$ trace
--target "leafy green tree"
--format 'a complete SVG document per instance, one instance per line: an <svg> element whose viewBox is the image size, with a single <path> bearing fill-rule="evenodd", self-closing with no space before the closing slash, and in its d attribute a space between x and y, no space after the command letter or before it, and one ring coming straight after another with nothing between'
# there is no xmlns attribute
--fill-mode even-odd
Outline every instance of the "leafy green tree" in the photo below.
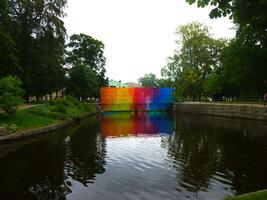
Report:
<svg viewBox="0 0 267 200"><path fill-rule="evenodd" d="M190 4L197 3L198 7L204 7L210 5L212 6L212 11L211 9L210 16L211 18L215 18L228 15L233 19L235 23L239 24L242 27L252 27L255 29L254 32L258 32L259 30L263 35L267 27L267 1L263 0L253 0L255 1L247 0L185 0Z"/></svg>
<svg viewBox="0 0 267 200"><path fill-rule="evenodd" d="M178 79L180 74L181 74L180 61L178 53L177 52L172 56L174 57L169 57L167 60L167 65L162 68L161 70L161 74L165 79L169 86L176 87L178 83Z"/></svg>
<svg viewBox="0 0 267 200"><path fill-rule="evenodd" d="M21 1L15 0L8 0L8 13L11 19L10 19L12 30L11 35L19 51L19 64L23 70L21 78L25 89L25 96L29 96L33 95L37 97L51 92L61 87L62 79L64 76L63 63L64 47L66 32L63 21L60 19L65 16L64 9L66 5L66 0L25 0Z"/></svg>
<svg viewBox="0 0 267 200"><path fill-rule="evenodd" d="M10 23L11 23L10 18L8 12L8 1L6 0L2 0L0 3L0 78L6 76L10 74L14 74L19 75L21 74L21 69L18 64L18 50L14 41L10 34L11 30Z"/></svg>
<svg viewBox="0 0 267 200"><path fill-rule="evenodd" d="M221 57L222 59L222 70L219 80L220 86L224 94L241 98L262 98L262 96L267 90L267 79L266 81L267 73L266 67L267 59L267 36L266 32L267 28L267 1L257 0L253 1L249 0L186 0L189 4L196 3L200 7L204 7L211 4L213 7L210 13L210 18L215 18L228 15L232 18L237 30L236 36L229 44Z"/></svg>
<svg viewBox="0 0 267 200"><path fill-rule="evenodd" d="M211 37L208 27L202 24L195 22L182 26L177 29L177 34L178 38L180 38L177 42L179 46L174 55L174 56L169 58L168 63L161 71L163 76L172 83L172 85L176 88L176 92L177 96L184 97L190 97L194 99L200 99L204 92L203 87L204 83L209 77L213 71L217 71L221 68L220 55L222 50L225 46L226 41L220 39L216 40Z"/></svg>
<svg viewBox="0 0 267 200"><path fill-rule="evenodd" d="M89 36L84 34L74 34L70 37L70 41L67 47L71 50L67 51L67 61L70 65L83 64L87 65L93 69L98 73L105 72L105 67L104 69L106 58L105 60L104 53L104 44L100 41Z"/></svg>
<svg viewBox="0 0 267 200"><path fill-rule="evenodd" d="M81 95L80 97L85 97L92 96L99 97L99 92L101 87L105 86L107 83L107 79L105 76L105 65L104 48L104 44L100 41L95 39L90 36L83 34L75 34L70 37L70 41L67 46L67 50L66 54L67 56L66 61L70 69L69 76L70 74L70 79L69 79L71 87L67 91L71 92L71 88L80 87L85 92L75 92L77 94L74 96L78 97L77 95ZM82 73L77 73L73 80L72 77L73 70L81 70L81 67L86 73L85 77ZM79 79L79 75L84 77L80 77L84 84L80 84L73 86L79 82L73 81ZM87 81L89 83L84 83Z"/></svg>
<svg viewBox="0 0 267 200"><path fill-rule="evenodd" d="M151 73L147 74L143 75L145 76L139 78L138 81L138 83L144 87L157 87L159 86L158 79L157 79L155 74Z"/></svg>
<svg viewBox="0 0 267 200"><path fill-rule="evenodd" d="M22 99L23 91L21 88L22 84L20 80L18 78L10 76L8 76L1 79L0 80L0 108L1 108L8 113L13 113L15 112L18 105L24 101Z"/></svg>
<svg viewBox="0 0 267 200"><path fill-rule="evenodd" d="M97 82L97 78L96 74L92 69L87 66L83 64L78 64L74 66L69 70L69 78L67 90L67 93L79 99L80 98L85 99L88 97L96 96L94 87L98 84Z"/></svg>
<svg viewBox="0 0 267 200"><path fill-rule="evenodd" d="M222 83L220 79L220 76L218 74L214 73L212 73L205 81L203 85L203 90L205 95L208 96L213 96L215 94L222 94Z"/></svg>
<svg viewBox="0 0 267 200"><path fill-rule="evenodd" d="M246 33L250 30L239 29L237 36L230 43L224 50L222 56L222 62L223 64L221 76L223 92L229 96L235 96L239 98L261 98L267 89L267 84L266 80L267 74L267 70L266 66L267 60L267 48L259 44L257 37L251 37L252 33L248 34Z"/></svg>

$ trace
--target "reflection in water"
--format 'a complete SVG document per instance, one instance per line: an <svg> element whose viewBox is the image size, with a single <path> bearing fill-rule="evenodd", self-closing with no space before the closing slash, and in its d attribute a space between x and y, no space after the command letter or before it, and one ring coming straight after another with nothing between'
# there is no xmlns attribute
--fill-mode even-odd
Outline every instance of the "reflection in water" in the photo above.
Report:
<svg viewBox="0 0 267 200"><path fill-rule="evenodd" d="M92 130L96 130L99 127L93 126L83 126L78 129L75 134L73 134L68 138L65 139L65 141L69 147L66 152L65 171L69 177L81 183L86 187L89 183L93 183L96 175L104 172L105 171L104 167L105 163L105 142L99 134L95 131L92 134Z"/></svg>
<svg viewBox="0 0 267 200"><path fill-rule="evenodd" d="M171 116L161 112L109 112L103 114L101 122L101 132L104 137L110 137L127 136L132 135L155 134L173 134L173 122Z"/></svg>
<svg viewBox="0 0 267 200"><path fill-rule="evenodd" d="M99 135L97 130L99 126L95 119L90 119L85 123L68 131L65 130L51 135L43 137L32 142L24 144L22 143L14 144L9 147L5 145L5 148L10 148L10 152L7 152L0 160L0 199L23 199L27 200L34 199L66 199L66 195L72 192L70 178L78 181L85 185L93 181L96 175L104 172L105 158L105 143ZM12 150L17 148L17 151Z"/></svg>
<svg viewBox="0 0 267 200"><path fill-rule="evenodd" d="M173 162L176 163L178 187L186 188L187 191L192 191L201 199L205 199L204 195L208 196L212 194L213 190L217 190L214 199L222 199L217 196L234 193L239 194L266 188L267 186L267 134L267 129L266 125L257 125L253 122L193 115L182 115L177 118L176 123L176 134L168 140L168 155L173 158Z"/></svg>
<svg viewBox="0 0 267 200"><path fill-rule="evenodd" d="M101 118L101 122L97 117L89 119L77 127L74 127L45 136L12 144L0 144L0 196L1 200L61 199L81 200L86 199L114 199L118 200L131 199L159 200L164 199L222 200L226 196L267 188L267 125L251 123L237 120L192 115L184 115L176 116L175 120L167 114L157 112L139 113L106 113Z"/></svg>

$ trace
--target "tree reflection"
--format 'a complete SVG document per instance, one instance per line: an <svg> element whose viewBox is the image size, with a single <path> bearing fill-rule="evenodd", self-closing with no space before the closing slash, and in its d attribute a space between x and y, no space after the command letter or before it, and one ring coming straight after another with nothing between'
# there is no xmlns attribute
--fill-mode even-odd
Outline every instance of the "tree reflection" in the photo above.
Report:
<svg viewBox="0 0 267 200"><path fill-rule="evenodd" d="M206 131L197 126L193 125L189 119L184 121L177 120L176 125L176 134L169 139L169 155L177 161L182 163L179 167L177 176L178 176L179 185L189 191L196 192L202 190L206 190L209 186L209 181L212 176L216 171L219 163L222 158L220 151L220 146L216 142L216 135L208 135Z"/></svg>
<svg viewBox="0 0 267 200"><path fill-rule="evenodd" d="M0 200L10 199L29 200L34 199L65 200L67 194L71 193L71 182L69 182L69 176L85 185L92 181L96 175L105 171L104 167L105 163L105 142L96 131L98 126L95 119L90 119L79 127L69 128L69 131L64 130L53 134L49 136L42 137L38 140L23 146L15 151L11 151L0 159ZM10 145L10 149L16 149L15 146Z"/></svg>
<svg viewBox="0 0 267 200"><path fill-rule="evenodd" d="M104 172L105 168L104 167L106 163L105 158L106 154L105 145L105 140L100 136L98 128L100 127L96 121L92 121L82 126L70 136L69 141L67 141L69 147L67 151L66 158L66 164L65 168L68 176L81 183L86 186L88 183L92 183L94 180L96 175Z"/></svg>
<svg viewBox="0 0 267 200"><path fill-rule="evenodd" d="M30 144L8 155L0 160L0 199L28 199L26 200L35 199L64 199L67 194L71 192L64 180L66 177L63 168L64 168L65 152L64 141L62 136L54 136L53 140L48 139L42 140L33 144Z"/></svg>
<svg viewBox="0 0 267 200"><path fill-rule="evenodd" d="M173 161L177 170L177 176L178 186L191 192L208 191L211 185L211 181L215 179L219 173L222 177L219 181L223 182L227 180L230 182L231 188L239 194L244 192L253 191L267 187L266 157L267 149L267 138L264 132L265 128L250 128L254 125L244 127L241 122L224 121L220 117L219 119L202 116L192 116L187 115L179 117L176 121L176 134L169 138L167 146L169 156ZM237 122L240 126L235 126Z"/></svg>

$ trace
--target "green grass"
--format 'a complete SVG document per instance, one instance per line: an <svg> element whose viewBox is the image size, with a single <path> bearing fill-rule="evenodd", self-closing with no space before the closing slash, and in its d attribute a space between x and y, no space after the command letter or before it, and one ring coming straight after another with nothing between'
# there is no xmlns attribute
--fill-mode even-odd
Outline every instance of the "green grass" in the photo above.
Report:
<svg viewBox="0 0 267 200"><path fill-rule="evenodd" d="M20 110L15 113L16 114L10 115L3 113L0 114L0 127L2 123L3 124L9 124L7 125L15 124L17 127L17 131L21 131L22 130L36 128L49 125L55 123L57 123L59 120L49 118L32 114L28 109L26 110Z"/></svg>
<svg viewBox="0 0 267 200"><path fill-rule="evenodd" d="M262 101L203 101L206 103L213 103L217 104L215 103L230 104L253 104L262 105L265 103Z"/></svg>
<svg viewBox="0 0 267 200"><path fill-rule="evenodd" d="M66 99L58 100L51 101L45 104L41 105L31 108L23 110L18 110L16 113L9 115L5 113L0 113L0 126L5 124L9 127L15 124L17 128L16 132L27 129L31 129L45 126L60 122L66 120L81 117L87 114L96 112L96 108L92 105L87 104L85 103L81 103L75 99L71 97L67 97Z"/></svg>
<svg viewBox="0 0 267 200"><path fill-rule="evenodd" d="M246 194L239 196L234 197L225 199L226 200L267 200L267 190L261 190L263 191L254 192Z"/></svg>
<svg viewBox="0 0 267 200"><path fill-rule="evenodd" d="M262 101L204 101L198 102L200 101L195 101L196 104L197 103L203 103L218 104L241 104L256 105L264 105L264 102ZM190 103L195 102L193 101L182 101L180 102L185 102L185 103L189 102Z"/></svg>

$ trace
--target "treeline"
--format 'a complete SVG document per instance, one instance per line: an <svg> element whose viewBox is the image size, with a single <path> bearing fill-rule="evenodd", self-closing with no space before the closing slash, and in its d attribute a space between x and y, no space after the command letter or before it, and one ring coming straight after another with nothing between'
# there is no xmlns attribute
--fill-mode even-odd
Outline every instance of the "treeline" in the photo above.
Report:
<svg viewBox="0 0 267 200"><path fill-rule="evenodd" d="M198 6L203 7L209 5L214 7L210 13L210 18L215 18L229 15L236 27L236 37L228 41L223 39L215 39L210 35L208 27L202 24L196 22L181 26L177 30L177 39L178 47L173 55L168 59L168 63L161 71L167 85L175 87L178 98L182 98L201 99L201 97L212 97L217 96L234 97L240 99L262 99L267 90L267 11L267 1L231 0L223 1L217 0L186 0L190 3L197 3Z"/></svg>
<svg viewBox="0 0 267 200"><path fill-rule="evenodd" d="M106 84L105 69L105 57L103 56L104 46L102 42L84 34L75 34L69 37L69 43L65 43L68 37L62 19L65 15L66 0L0 0L0 78L8 76L15 76L21 80L24 93L24 97L27 101L30 96L35 96L37 99L42 96L50 94L66 87L66 92L78 98L97 97L98 93L100 87Z"/></svg>

